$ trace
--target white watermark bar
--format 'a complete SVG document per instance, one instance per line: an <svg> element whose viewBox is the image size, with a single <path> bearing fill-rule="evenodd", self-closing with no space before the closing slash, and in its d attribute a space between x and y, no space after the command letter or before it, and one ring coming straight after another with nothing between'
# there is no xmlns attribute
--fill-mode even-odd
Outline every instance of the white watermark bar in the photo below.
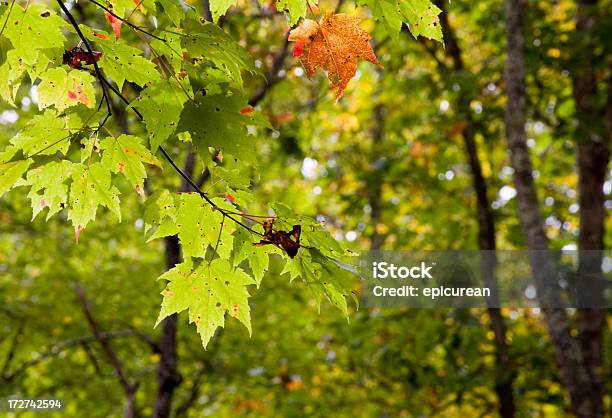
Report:
<svg viewBox="0 0 612 418"><path fill-rule="evenodd" d="M363 307L457 308L612 308L612 251L566 251L382 251L361 253L360 265L362 283L360 295Z"/></svg>

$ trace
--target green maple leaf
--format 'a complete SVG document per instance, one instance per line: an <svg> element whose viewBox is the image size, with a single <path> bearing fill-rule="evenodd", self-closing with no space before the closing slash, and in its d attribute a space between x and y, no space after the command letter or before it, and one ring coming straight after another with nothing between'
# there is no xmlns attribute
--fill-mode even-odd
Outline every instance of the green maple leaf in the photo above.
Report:
<svg viewBox="0 0 612 418"><path fill-rule="evenodd" d="M188 310L190 323L195 323L205 348L218 327L224 327L226 313L237 318L251 333L250 310L248 302L249 294L246 286L254 284L252 279L239 268L233 268L227 260L215 259L210 264L205 261L195 267L190 259L178 265L158 278L169 281L166 287L162 293L163 299L156 326L166 317L173 314Z"/></svg>
<svg viewBox="0 0 612 418"><path fill-rule="evenodd" d="M107 137L100 142L100 147L104 152L102 158L102 164L110 168L113 173L122 173L133 186L142 192L143 188L143 182L146 177L146 170L142 162L160 167L160 162L141 142L141 138L131 135L122 135L117 138Z"/></svg>
<svg viewBox="0 0 612 418"><path fill-rule="evenodd" d="M48 220L65 206L68 200L68 186L63 182L71 177L75 164L67 160L63 160L59 162L54 161L28 171L26 179L26 184L32 186L28 196L31 200L31 204L33 211L32 220L34 220L39 213L46 208L50 208L45 220Z"/></svg>
<svg viewBox="0 0 612 418"><path fill-rule="evenodd" d="M8 61L0 65L0 97L12 106L17 107L14 101L21 82L23 71L12 66L11 66Z"/></svg>
<svg viewBox="0 0 612 418"><path fill-rule="evenodd" d="M55 50L40 50L32 52L35 56L33 64L28 63L22 58L21 51L16 49L10 49L10 42L0 38L0 50L6 47L6 60L0 67L0 96L10 104L15 107L14 98L20 86L24 75L27 73L31 80L35 80L41 76L47 69L50 63L58 62L61 58L61 49Z"/></svg>
<svg viewBox="0 0 612 418"><path fill-rule="evenodd" d="M84 229L90 221L95 220L97 209L100 205L104 206L111 210L117 217L120 222L121 216L119 202L119 192L115 187L111 185L111 172L109 167L99 162L89 165L91 166L81 165L75 166L72 176L73 181L70 188L68 219L71 220L76 230Z"/></svg>
<svg viewBox="0 0 612 418"><path fill-rule="evenodd" d="M204 257L209 244L213 249L216 245L218 255L222 258L229 258L233 245L233 233L235 226L232 221L224 218L223 214L218 210L214 208L198 194L194 193L182 193L180 199L176 221L178 230L178 234L185 257ZM221 200L213 201L218 205L224 205ZM223 223L223 230L220 229Z"/></svg>
<svg viewBox="0 0 612 418"><path fill-rule="evenodd" d="M181 45L188 53L191 60L197 64L201 60L211 64L213 68L225 76L216 78L217 82L225 81L238 88L243 86L242 71L248 71L254 74L259 74L260 70L255 67L253 60L247 51L216 25L209 22L202 23L193 19L184 21L184 30L186 34L181 40ZM194 76L199 72L207 73L211 66L200 69L196 66L196 71L187 71ZM215 77L207 76L204 81L214 81Z"/></svg>
<svg viewBox="0 0 612 418"><path fill-rule="evenodd" d="M222 180L227 186L236 190L231 194L240 194L240 191L248 189L251 185L251 180L258 178L258 167L247 160L239 159L224 151L222 161L213 160L212 155L207 165L212 177Z"/></svg>
<svg viewBox="0 0 612 418"><path fill-rule="evenodd" d="M290 278L290 282L291 282L302 275L302 269L301 258L287 258L286 262L283 269L280 274L282 275L289 274Z"/></svg>
<svg viewBox="0 0 612 418"><path fill-rule="evenodd" d="M125 80L132 82L140 86L144 86L149 82L154 82L161 79L160 74L153 63L142 56L142 50L130 46L122 39L115 40L113 35L112 39L105 31L96 31L95 34L91 28L81 25L80 27L86 37L95 43L96 47L101 50L102 56L98 64L105 74L115 82L121 91Z"/></svg>
<svg viewBox="0 0 612 418"><path fill-rule="evenodd" d="M1 35L9 39L13 47L18 53L21 61L28 64L34 64L38 61L39 51L43 50L52 49L59 53L63 48L65 37L62 31L66 26L64 20L46 6L42 4L32 3L23 8L16 3L7 18L8 9L0 19L0 25L5 28Z"/></svg>
<svg viewBox="0 0 612 418"><path fill-rule="evenodd" d="M48 70L41 75L41 82L38 87L38 105L41 110L53 105L60 112L69 107L77 105L81 103L90 108L94 108L96 104L95 91L92 83L96 80L93 76L87 72L76 70L71 70L67 73L62 67L57 67Z"/></svg>
<svg viewBox="0 0 612 418"><path fill-rule="evenodd" d="M361 2L361 4L369 4L374 18L378 21L383 23L387 33L395 40L399 39L399 35L403 23L405 19L401 12L400 8L398 6L398 2L393 0L369 0L365 2Z"/></svg>
<svg viewBox="0 0 612 418"><path fill-rule="evenodd" d="M162 7L163 11L159 16L163 15L167 16L174 25L178 27L185 15L185 11L179 0L156 0L156 3Z"/></svg>
<svg viewBox="0 0 612 418"><path fill-rule="evenodd" d="M289 15L290 25L294 25L300 18L305 16L307 9L307 0L278 0L276 3L277 10L283 11Z"/></svg>
<svg viewBox="0 0 612 418"><path fill-rule="evenodd" d="M283 252L274 245L257 246L253 244L257 241L249 232L240 227L235 233L234 242L234 249L232 261L234 266L238 266L242 261L247 260L254 278L258 288L269 266L269 256L272 254L280 254Z"/></svg>
<svg viewBox="0 0 612 418"><path fill-rule="evenodd" d="M407 21L408 26L411 33L416 39L419 35L442 42L443 38L438 15L442 11L429 0L406 0L399 3L400 10Z"/></svg>
<svg viewBox="0 0 612 418"><path fill-rule="evenodd" d="M17 181L21 178L33 161L31 158L26 160L22 160L0 164L0 197L14 186Z"/></svg>
<svg viewBox="0 0 612 418"><path fill-rule="evenodd" d="M209 5L210 3L210 9L214 23L218 22L219 17L225 14L229 7L237 5L237 0L210 0Z"/></svg>
<svg viewBox="0 0 612 418"><path fill-rule="evenodd" d="M317 250L302 248L300 253L292 260L288 260L281 274L289 273L291 281L300 276L315 298L320 308L321 302L324 296L335 306L342 311L344 315L348 317L348 310L347 297L351 297L357 307L358 301L352 289L355 283L358 274L354 266L345 265L332 258L324 256Z"/></svg>
<svg viewBox="0 0 612 418"><path fill-rule="evenodd" d="M48 109L42 114L33 116L24 128L14 137L10 141L15 147L23 150L24 154L29 156L34 154L45 155L52 155L59 151L65 154L70 146L70 137L81 128L82 123L78 115L72 114L60 117L56 111Z"/></svg>
<svg viewBox="0 0 612 418"><path fill-rule="evenodd" d="M415 38L421 36L441 42L443 42L443 38L438 15L442 11L429 0L362 0L358 2L361 5L367 4L370 8L375 19L383 23L386 30L392 38L397 39L403 23L406 23L410 31Z"/></svg>
<svg viewBox="0 0 612 418"><path fill-rule="evenodd" d="M23 75L27 72L30 76L31 80L35 80L41 73L45 71L49 63L61 60L65 38L62 31L66 26L65 21L42 4L30 4L23 9L19 4L15 4L9 15L7 7L0 9L0 25L3 29L0 39L0 87L0 96L10 104L14 106L14 99L21 82Z"/></svg>
<svg viewBox="0 0 612 418"><path fill-rule="evenodd" d="M247 125L269 126L268 122L263 119L259 113L251 109L242 95L236 93L230 96L220 95L196 95L196 100L186 104L180 119L178 132L186 131L190 133L192 141L203 159L206 160L209 155L209 147L226 152L239 159L250 161L254 161L256 157L253 138L248 135ZM244 109L249 109L249 113L244 114Z"/></svg>
<svg viewBox="0 0 612 418"><path fill-rule="evenodd" d="M19 150L18 148L13 145L9 145L4 148L4 150L0 152L0 163L2 163L9 162L15 155Z"/></svg>
<svg viewBox="0 0 612 418"><path fill-rule="evenodd" d="M147 239L148 242L154 239L177 234L178 230L176 222L177 214L177 206L175 200L175 196L165 189L157 192L148 198L145 207L144 221L145 225L144 231L146 235L153 229L153 233Z"/></svg>
<svg viewBox="0 0 612 418"><path fill-rule="evenodd" d="M161 80L144 89L133 106L137 108L143 116L149 138L152 151L155 152L160 145L173 134L177 126L177 122L183 109L184 104L188 98L186 94L176 85L176 81L172 79L170 80Z"/></svg>

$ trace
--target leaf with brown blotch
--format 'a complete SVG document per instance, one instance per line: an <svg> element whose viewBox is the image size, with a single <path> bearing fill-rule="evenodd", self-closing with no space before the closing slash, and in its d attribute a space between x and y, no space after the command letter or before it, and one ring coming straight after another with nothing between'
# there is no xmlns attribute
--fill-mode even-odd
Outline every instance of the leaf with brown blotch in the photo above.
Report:
<svg viewBox="0 0 612 418"><path fill-rule="evenodd" d="M359 18L343 13L337 14L329 12L318 22L309 19L305 20L289 34L289 40L296 42L295 56L299 57L310 79L319 67L326 71L331 87L335 94L337 100L342 96L343 92L351 78L355 75L359 58L380 65L369 42L371 38L368 32L359 27Z"/></svg>

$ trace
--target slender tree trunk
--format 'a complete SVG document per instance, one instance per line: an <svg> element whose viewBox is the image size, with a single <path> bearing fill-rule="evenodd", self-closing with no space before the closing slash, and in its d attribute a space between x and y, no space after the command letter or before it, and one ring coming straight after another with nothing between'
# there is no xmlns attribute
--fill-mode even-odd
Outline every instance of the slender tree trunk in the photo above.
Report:
<svg viewBox="0 0 612 418"><path fill-rule="evenodd" d="M472 182L477 196L477 214L479 229L479 248L484 251L481 258L481 271L486 286L493 291L489 303L488 313L490 318L490 327L494 335L496 367L496 379L495 390L499 403L498 410L501 418L513 418L516 410L513 389L513 384L515 377L515 373L511 365L506 337L506 326L501 312L496 276L496 241L493 216L488 198L486 182L482 174L481 164L478 156L471 117L468 116L468 125L463 134L464 142L472 174ZM469 112L469 104L466 110Z"/></svg>
<svg viewBox="0 0 612 418"><path fill-rule="evenodd" d="M610 121L606 122L606 114L604 109L597 105L597 85L595 64L593 30L597 24L596 15L597 0L582 0L577 2L576 17L576 35L577 47L575 53L579 65L572 74L574 100L576 104L577 132L577 162L579 179L578 183L580 214L580 229L578 241L579 250L589 253L580 253L579 268L582 294L584 298L580 302L583 307L578 312L579 341L583 352L585 365L592 383L591 396L594 417L603 416L603 402L602 359L604 316L599 306L601 291L601 269L602 255L599 251L604 249L605 215L603 186L610 157Z"/></svg>
<svg viewBox="0 0 612 418"><path fill-rule="evenodd" d="M170 416L173 395L176 388L180 384L182 379L177 366L178 358L176 345L177 315L173 314L162 321L162 334L160 338L160 361L157 378L158 380L158 390L153 413L153 418L166 418ZM167 268L171 269L181 261L181 250L178 236L169 236L164 239L165 252ZM183 171L188 177L192 177L194 171L195 157L191 150L191 147L188 147ZM191 187L184 179L178 191L187 192Z"/></svg>
<svg viewBox="0 0 612 418"><path fill-rule="evenodd" d="M591 400L591 381L584 365L581 347L571 336L566 311L549 307L557 305L559 295L546 286L556 275L550 259L543 253L534 252L534 250L548 250L548 245L540 214L535 185L532 173L532 166L526 142L525 124L526 120L526 100L524 42L523 27L525 4L520 0L506 0L506 12L507 58L505 76L507 99L507 105L505 118L506 138L510 154L511 165L514 169L514 180L517 191L519 215L527 247L530 251L530 261L540 301L543 305L542 311L554 349L562 381L569 394L573 411L579 418L594 418L594 407Z"/></svg>
<svg viewBox="0 0 612 418"><path fill-rule="evenodd" d="M457 101L458 112L465 119L466 126L462 133L465 148L472 175L472 185L476 194L477 216L479 230L478 239L479 249L484 251L482 259L481 272L486 286L492 290L492 296L489 302L488 312L490 320L490 327L494 335L496 370L496 378L495 391L499 402L498 411L502 418L513 418L516 411L513 387L515 375L508 352L505 323L499 305L499 298L497 289L496 270L496 240L494 219L487 192L488 188L486 181L482 173L482 166L478 155L475 137L476 132L470 109L470 94L464 87ZM461 49L448 19L445 1L438 0L437 4L443 12L440 16L440 21L446 46L445 53L452 58L452 70L456 73L465 72ZM441 71L448 71L445 66Z"/></svg>
<svg viewBox="0 0 612 418"><path fill-rule="evenodd" d="M173 394L175 389L181 382L181 377L178 371L177 364L178 359L176 349L177 314L173 314L165 319L162 323L162 333L159 344L160 350L160 362L157 376L158 382L158 391L153 413L153 418L165 418L170 416L171 407ZM170 269L180 262L181 254L179 241L177 236L172 236L164 238L165 251L167 268Z"/></svg>

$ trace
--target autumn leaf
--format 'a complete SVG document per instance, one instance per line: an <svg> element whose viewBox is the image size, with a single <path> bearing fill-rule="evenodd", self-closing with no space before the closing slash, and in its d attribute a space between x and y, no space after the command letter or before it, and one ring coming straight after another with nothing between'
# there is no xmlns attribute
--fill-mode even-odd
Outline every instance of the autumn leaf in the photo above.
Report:
<svg viewBox="0 0 612 418"><path fill-rule="evenodd" d="M318 22L308 19L304 20L296 29L292 30L288 40L296 42L297 55L300 59L310 79L319 67L326 71L332 91L336 94L336 101L341 97L350 79L355 75L359 59L364 59L375 64L380 65L369 42L371 38L368 32L359 27L359 18L343 13L337 14L329 12Z"/></svg>
<svg viewBox="0 0 612 418"><path fill-rule="evenodd" d="M116 39L117 41L120 37L122 22L120 19L118 19L111 14L105 11L105 15L107 20L113 29L114 34Z"/></svg>

